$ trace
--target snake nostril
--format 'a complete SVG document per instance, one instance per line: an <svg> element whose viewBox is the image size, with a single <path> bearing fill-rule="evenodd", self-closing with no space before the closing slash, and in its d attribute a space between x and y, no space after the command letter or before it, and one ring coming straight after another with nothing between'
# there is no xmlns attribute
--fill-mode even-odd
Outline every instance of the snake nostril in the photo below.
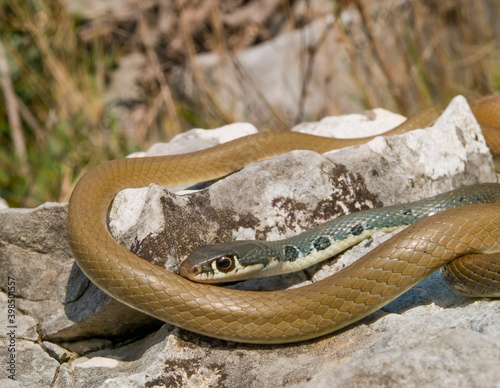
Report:
<svg viewBox="0 0 500 388"><path fill-rule="evenodd" d="M195 264L197 265L191 266L182 265L179 269L179 274L183 277L190 279L193 279L194 277L202 272L202 268L199 264Z"/></svg>

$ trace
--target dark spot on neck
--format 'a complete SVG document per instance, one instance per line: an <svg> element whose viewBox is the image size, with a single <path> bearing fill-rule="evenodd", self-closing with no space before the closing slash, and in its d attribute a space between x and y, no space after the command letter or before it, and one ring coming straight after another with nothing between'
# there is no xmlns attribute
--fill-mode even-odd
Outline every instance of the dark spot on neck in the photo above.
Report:
<svg viewBox="0 0 500 388"><path fill-rule="evenodd" d="M293 246L287 245L288 246L284 246L284 259L287 261L293 262L294 261L300 256L300 252L297 248Z"/></svg>
<svg viewBox="0 0 500 388"><path fill-rule="evenodd" d="M351 228L350 233L353 235L357 236L361 234L365 228L359 223L357 224Z"/></svg>
<svg viewBox="0 0 500 388"><path fill-rule="evenodd" d="M402 214L404 215L411 216L412 214L412 209L410 208L405 208L407 209L403 209Z"/></svg>
<svg viewBox="0 0 500 388"><path fill-rule="evenodd" d="M319 251L323 250L327 248L331 245L331 242L329 238L325 236L319 236L313 243L313 245L316 250Z"/></svg>

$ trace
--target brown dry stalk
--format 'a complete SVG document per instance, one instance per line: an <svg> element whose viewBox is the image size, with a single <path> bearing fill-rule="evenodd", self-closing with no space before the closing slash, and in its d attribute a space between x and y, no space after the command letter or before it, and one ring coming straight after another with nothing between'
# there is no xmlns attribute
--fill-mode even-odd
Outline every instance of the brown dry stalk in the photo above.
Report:
<svg viewBox="0 0 500 388"><path fill-rule="evenodd" d="M327 36L332 30L337 19L335 19L331 22L325 18L325 23L322 27L322 32L315 44L303 48L305 55L301 58L305 64L303 71L303 77L298 105L298 110L294 124L300 123L303 119L305 107L305 103L307 98L309 86L313 76L314 66L315 59L320 48L326 40Z"/></svg>
<svg viewBox="0 0 500 388"><path fill-rule="evenodd" d="M393 80L389 66L384 58L385 57L380 46L373 27L375 23L369 8L365 4L363 0L356 0L355 3L362 19L366 35L371 44L370 45L375 60L378 64L380 69L384 75L390 91L400 111L404 114L408 111L408 106L407 101L400 87Z"/></svg>
<svg viewBox="0 0 500 388"><path fill-rule="evenodd" d="M345 51L351 65L349 68L351 73L353 82L355 83L357 92L360 94L360 100L365 108L376 106L377 104L374 93L371 93L365 80L364 73L360 67L364 64L358 57L355 45L349 35L348 30L341 16L341 8L336 6L335 14L337 37L338 41Z"/></svg>
<svg viewBox="0 0 500 388"><path fill-rule="evenodd" d="M146 9L141 5L140 21L139 26L141 38L145 46L147 55L153 69L156 78L160 86L160 92L168 114L168 124L164 130L168 141L181 131L181 127L174 101L172 97L171 91L161 67L160 62L156 53L145 15Z"/></svg>
<svg viewBox="0 0 500 388"><path fill-rule="evenodd" d="M192 72L195 87L199 92L197 95L202 106L206 111L215 110L217 114L222 120L224 122L234 122L231 112L227 112L222 108L220 106L216 93L211 90L204 81L202 73L196 61L196 50L193 38L193 32L184 9L183 2L179 0L176 3L179 16L179 24L184 43L185 43L186 61ZM210 5L210 9L214 9L216 6L216 2L205 2L204 7Z"/></svg>
<svg viewBox="0 0 500 388"><path fill-rule="evenodd" d="M13 144L21 164L21 172L25 174L29 173L29 166L25 139L21 123L18 106L18 99L15 93L10 75L9 67L6 55L2 41L0 41L0 77L1 85L5 100L9 125L11 130L11 135Z"/></svg>

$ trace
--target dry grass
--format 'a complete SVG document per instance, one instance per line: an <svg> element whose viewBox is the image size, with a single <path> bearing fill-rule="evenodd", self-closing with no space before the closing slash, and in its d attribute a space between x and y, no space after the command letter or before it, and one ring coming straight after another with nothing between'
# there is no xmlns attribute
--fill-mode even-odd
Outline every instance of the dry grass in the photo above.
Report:
<svg viewBox="0 0 500 388"><path fill-rule="evenodd" d="M239 89L258 96L270 130L287 129L297 121L320 118L307 116L304 105L311 93L328 93L324 90L311 90L311 83L318 65L316 60L330 36L325 34L315 47L302 47L302 85L296 111L290 116L268 102L265 90L259 89L254 78L240 62L237 53L246 47L272 37L269 16L281 12L283 19L281 32L291 30L317 17L309 7L303 11L303 20L296 16L295 2L278 0L266 3L268 8L256 8L249 2L228 16L221 5L188 9L189 0L173 2L154 8L139 7L136 23L106 23L105 19L89 23L67 12L62 1L42 0L2 0L0 4L0 73L2 77L0 103L0 193L12 206L34 206L47 201L66 201L78 177L89 168L105 160L120 157L153 141L166 140L183 130L192 126L215 127L238 120L259 121L250 111L241 116L222 101L217 89L206 80L195 59L198 52L215 51L235 74ZM394 2L370 2L363 0L335 1L334 13L338 20L330 27L350 64L351 78L356 90L350 98L363 108L385 107L408 115L429 104L444 106L454 95L478 96L500 90L499 45L495 35L495 24L500 16L500 4L493 0L473 1L451 1L445 0ZM141 82L146 98L141 103L144 111L132 137L119 131L119 118L113 116L106 101L106 91L111 73L123 55L138 50L145 54L148 71ZM180 100L171 90L171 69L177 65L187 65L191 70L197 101ZM176 25L162 36L156 26L162 16L173 14ZM320 110L323 115L340 113L338 105L326 102ZM355 15L353 23L343 22L347 13ZM331 68L332 77L338 69Z"/></svg>
<svg viewBox="0 0 500 388"><path fill-rule="evenodd" d="M0 132L2 147L0 151L0 194L13 206L32 206L48 201L60 201L67 200L77 177L88 167L107 159L120 156L130 148L117 132L111 118L104 116L105 73L115 59L105 52L99 39L84 46L78 39L76 22L59 3L48 0L19 2L15 0L6 0L0 8L1 39L6 51L14 94L4 95L6 102L15 102L22 125L26 161L22 158L23 152L19 145L11 140L13 134L7 121L0 121ZM8 116L1 105L0 117Z"/></svg>
<svg viewBox="0 0 500 388"><path fill-rule="evenodd" d="M343 34L343 42L349 53L354 75L366 108L381 106L398 111L406 115L431 104L443 107L456 95L461 94L472 97L489 94L499 90L498 78L499 72L498 61L500 42L495 35L495 21L500 14L500 4L495 1L408 1L401 6L394 2L380 2L378 7L369 6L373 3L363 0L344 1L342 7L337 8L337 17L343 11L350 10L358 13L362 17L357 30L348 29L340 22L338 28ZM360 39L366 47L363 51L358 48Z"/></svg>

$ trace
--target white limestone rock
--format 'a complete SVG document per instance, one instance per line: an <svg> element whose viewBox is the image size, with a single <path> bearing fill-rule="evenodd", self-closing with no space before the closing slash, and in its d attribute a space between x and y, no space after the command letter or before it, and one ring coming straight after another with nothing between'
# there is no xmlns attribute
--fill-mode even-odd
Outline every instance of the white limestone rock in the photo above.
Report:
<svg viewBox="0 0 500 388"><path fill-rule="evenodd" d="M258 132L257 128L251 124L247 123L234 123L215 129L207 130L196 128L180 134L176 136L168 143L157 143L150 147L149 151L143 152L138 152L130 155L129 157L154 156L163 155L180 154L195 151L201 149L210 147L233 140L236 138L253 134Z"/></svg>
<svg viewBox="0 0 500 388"><path fill-rule="evenodd" d="M317 122L303 123L297 125L291 130L299 132L308 133L320 136L325 136L339 138L357 138L378 135L380 135L392 128L397 126L406 120L404 117L381 108L377 108L363 114L351 114L336 116L332 116L326 117Z"/></svg>
<svg viewBox="0 0 500 388"><path fill-rule="evenodd" d="M9 208L8 204L6 200L0 197L0 210L1 210Z"/></svg>

